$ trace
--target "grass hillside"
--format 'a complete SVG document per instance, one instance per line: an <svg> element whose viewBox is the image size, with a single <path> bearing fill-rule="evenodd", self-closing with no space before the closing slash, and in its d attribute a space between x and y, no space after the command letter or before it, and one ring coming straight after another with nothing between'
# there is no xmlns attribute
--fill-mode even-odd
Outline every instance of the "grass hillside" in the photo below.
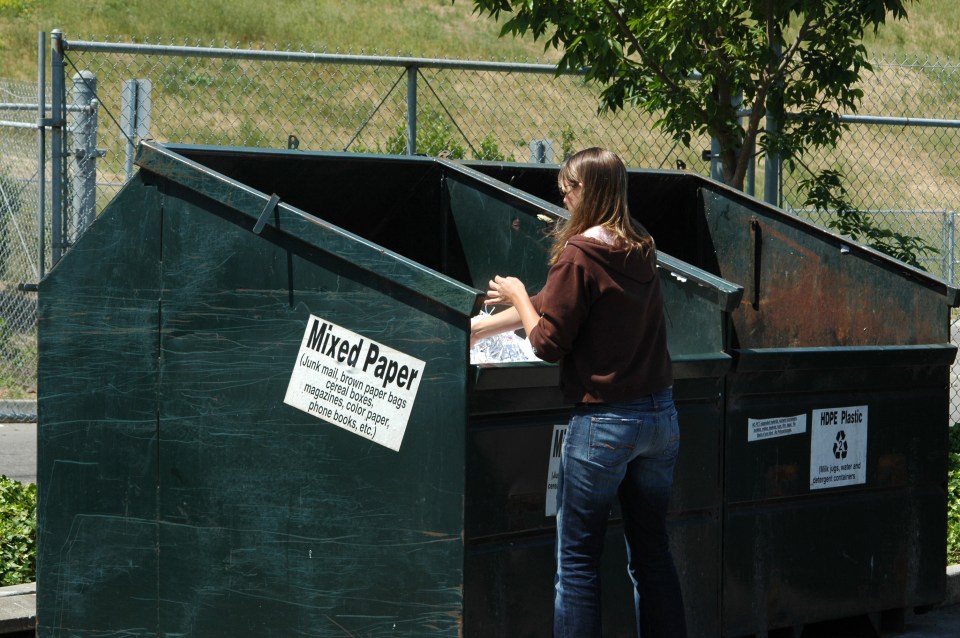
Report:
<svg viewBox="0 0 960 638"><path fill-rule="evenodd" d="M546 61L542 45L510 38L498 39L499 28L493 21L474 15L472 2L443 0L285 0L203 0L0 0L0 77L35 78L37 32L60 28L68 38L122 40L129 41L290 49L310 51L415 56L464 59Z"/></svg>
<svg viewBox="0 0 960 638"><path fill-rule="evenodd" d="M904 21L891 21L880 30L875 37L872 33L866 40L867 48L872 52L889 54L902 53L911 55L958 59L960 55L960 40L956 37L960 29L960 14L957 10L957 0L911 0L907 0L908 19Z"/></svg>
<svg viewBox="0 0 960 638"><path fill-rule="evenodd" d="M37 32L59 28L70 38L144 41L183 44L218 44L318 51L490 60L549 61L556 58L555 52L545 52L539 43L498 37L499 28L492 20L475 16L471 0L275 0L268 2L257 0L0 0L0 77L29 80L36 79ZM876 37L870 36L867 45L875 53L904 53L960 58L960 13L955 10L956 0L920 0L909 5L909 22L887 24Z"/></svg>

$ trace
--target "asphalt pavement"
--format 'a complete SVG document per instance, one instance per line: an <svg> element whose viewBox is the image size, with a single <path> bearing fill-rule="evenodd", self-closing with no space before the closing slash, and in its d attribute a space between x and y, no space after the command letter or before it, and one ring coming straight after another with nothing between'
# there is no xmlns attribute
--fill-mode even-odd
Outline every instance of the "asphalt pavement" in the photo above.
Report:
<svg viewBox="0 0 960 638"><path fill-rule="evenodd" d="M908 612L904 620L904 631L900 633L884 631L881 636L896 636L900 638L960 638L960 567L954 566L948 569L948 601L924 614ZM0 473L21 482L36 482L36 425L32 423L0 423ZM866 617L805 627L799 638L872 638L876 636L873 626ZM0 595L0 616L3 616L4 606L15 605L18 600L22 608L25 603L33 604L33 591L22 596ZM3 618L0 618L0 628L4 627Z"/></svg>
<svg viewBox="0 0 960 638"><path fill-rule="evenodd" d="M0 423L0 474L23 483L36 483L36 462L37 454L36 425L32 423Z"/></svg>

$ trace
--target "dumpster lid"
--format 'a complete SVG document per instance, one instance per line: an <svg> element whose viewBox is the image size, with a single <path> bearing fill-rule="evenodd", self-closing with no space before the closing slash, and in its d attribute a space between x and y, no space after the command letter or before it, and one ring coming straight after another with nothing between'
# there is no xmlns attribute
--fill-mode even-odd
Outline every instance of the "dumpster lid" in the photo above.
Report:
<svg viewBox="0 0 960 638"><path fill-rule="evenodd" d="M266 194L181 155L171 148L152 140L144 140L139 145L135 162L141 169L167 179L244 215L247 219L246 228L272 242L301 242L313 248L338 257L348 254L356 265L367 268L372 275L390 282L466 316L472 315L480 302L482 292L337 226L317 216L285 203L275 194ZM278 153L273 149L256 149L244 148L232 150L245 153ZM384 268L384 256L389 256L390 268Z"/></svg>
<svg viewBox="0 0 960 638"><path fill-rule="evenodd" d="M921 268L909 264L868 245L852 239L838 232L763 201L719 181L705 176L682 174L700 182L703 188L715 194L750 206L753 211L768 216L775 216L779 222L801 228L808 235L818 237L841 253L856 254L879 267L896 271L903 277L942 295L947 306L953 308L960 307L960 289L952 283Z"/></svg>
<svg viewBox="0 0 960 638"><path fill-rule="evenodd" d="M658 250L657 255L658 266L681 282L692 282L696 284L702 296L709 298L724 312L731 312L740 304L744 291L743 287L706 271ZM521 202L538 215L549 217L553 220L566 219L570 216L565 209L456 161L438 158L437 162L446 168L449 172L464 175L474 182L482 184L491 190L509 196L512 200ZM533 165L539 168L543 165Z"/></svg>
<svg viewBox="0 0 960 638"><path fill-rule="evenodd" d="M663 269L682 282L689 280L697 284L702 292L709 291L709 296L723 312L732 312L740 304L744 291L742 286L716 276L662 252L658 250L657 261L659 267Z"/></svg>

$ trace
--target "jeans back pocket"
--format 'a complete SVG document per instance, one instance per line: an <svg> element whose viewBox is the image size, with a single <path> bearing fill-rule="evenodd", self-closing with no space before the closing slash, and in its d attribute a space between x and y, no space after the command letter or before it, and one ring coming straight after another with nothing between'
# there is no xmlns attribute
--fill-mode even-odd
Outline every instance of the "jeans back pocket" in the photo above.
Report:
<svg viewBox="0 0 960 638"><path fill-rule="evenodd" d="M593 416L590 422L589 445L589 460L609 468L627 462L634 456L637 446L638 432L643 428L642 421L636 418L625 418L613 416Z"/></svg>

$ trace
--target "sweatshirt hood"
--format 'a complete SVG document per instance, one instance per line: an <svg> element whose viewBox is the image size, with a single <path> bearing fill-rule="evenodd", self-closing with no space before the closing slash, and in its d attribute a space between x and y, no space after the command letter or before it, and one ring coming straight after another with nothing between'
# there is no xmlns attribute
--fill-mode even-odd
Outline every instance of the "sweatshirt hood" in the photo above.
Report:
<svg viewBox="0 0 960 638"><path fill-rule="evenodd" d="M646 283L656 276L656 261L654 257L645 257L638 251L614 247L602 241L581 235L576 235L568 240L568 244L580 249L584 254L598 262L608 269L640 282Z"/></svg>

